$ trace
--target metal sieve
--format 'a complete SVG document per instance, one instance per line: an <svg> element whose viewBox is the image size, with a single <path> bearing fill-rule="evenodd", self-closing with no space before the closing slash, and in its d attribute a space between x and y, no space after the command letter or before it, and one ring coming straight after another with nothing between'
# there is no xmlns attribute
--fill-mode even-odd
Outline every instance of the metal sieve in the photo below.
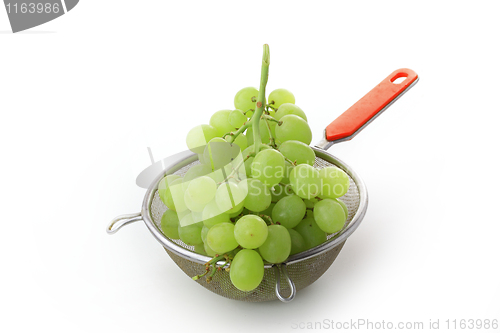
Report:
<svg viewBox="0 0 500 333"><path fill-rule="evenodd" d="M361 222L366 212L368 201L367 190L362 180L349 166L325 151L335 143L351 139L370 122L379 115L418 81L418 76L413 70L401 69L394 72L335 120L326 128L324 138L312 148L316 155L314 166L319 169L331 166L338 167L347 173L350 179L350 189L341 199L348 207L348 217L342 231L329 235L327 241L313 248L291 256L283 264L265 264L263 282L255 289L245 293L232 285L228 272L224 270L218 271L210 283L203 278L195 281L207 289L222 296L232 299L251 302L269 301L278 299L284 302L290 301L296 296L296 291L305 288L314 282L329 268L340 252L347 238L354 232ZM184 175L191 167L200 163L195 153L180 159L164 169L156 178L146 192L140 213L120 216L114 219L107 228L108 234L113 234L123 226L142 219L152 234L176 264L191 278L205 271L204 264L212 258L194 252L194 247L187 245L180 240L172 240L164 235L160 226L162 214L168 209L159 198L158 184L163 177L170 174ZM222 266L224 261L217 263Z"/></svg>

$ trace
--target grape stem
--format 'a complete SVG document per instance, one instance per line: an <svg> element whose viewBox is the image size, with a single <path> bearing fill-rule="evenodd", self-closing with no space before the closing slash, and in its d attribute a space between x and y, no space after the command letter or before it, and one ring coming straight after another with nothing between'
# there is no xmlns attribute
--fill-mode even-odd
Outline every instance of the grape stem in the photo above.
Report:
<svg viewBox="0 0 500 333"><path fill-rule="evenodd" d="M270 216L262 214L259 214L260 217L264 219L268 220L269 224L273 225L276 223L273 223L272 218Z"/></svg>
<svg viewBox="0 0 500 333"><path fill-rule="evenodd" d="M268 106L266 107L273 109L271 110L277 111L277 108L275 108L272 106L274 103L274 101L273 101L265 106Z"/></svg>
<svg viewBox="0 0 500 333"><path fill-rule="evenodd" d="M244 163L246 161L251 157L254 157L255 155L255 153L251 153L243 159L233 170L222 182L218 183L218 185L220 185L225 182L232 178L237 171Z"/></svg>
<svg viewBox="0 0 500 333"><path fill-rule="evenodd" d="M268 132L270 141L270 146L275 149L277 149L277 146L274 138L272 134L270 126L268 121L265 117L263 120L265 123L267 127ZM264 117L266 116L261 116Z"/></svg>
<svg viewBox="0 0 500 333"><path fill-rule="evenodd" d="M247 122L234 133L232 132L228 133L223 136L223 139L226 135L230 135L230 137L226 140L230 143L234 142L235 139L242 133L251 125L250 122Z"/></svg>
<svg viewBox="0 0 500 333"><path fill-rule="evenodd" d="M256 105L256 109L251 119L253 132L254 144L254 152L258 153L262 144L260 132L259 123L261 117L264 109L265 91L268 79L269 72L270 58L269 46L266 43L263 47L263 54L261 72L261 77L259 93Z"/></svg>
<svg viewBox="0 0 500 333"><path fill-rule="evenodd" d="M276 122L279 125L283 124L281 123L283 122L276 119L269 115L263 115L262 117L267 120L270 121Z"/></svg>
<svg viewBox="0 0 500 333"><path fill-rule="evenodd" d="M285 161L289 162L292 166L296 166L297 165L296 161L293 161L288 158L284 156Z"/></svg>

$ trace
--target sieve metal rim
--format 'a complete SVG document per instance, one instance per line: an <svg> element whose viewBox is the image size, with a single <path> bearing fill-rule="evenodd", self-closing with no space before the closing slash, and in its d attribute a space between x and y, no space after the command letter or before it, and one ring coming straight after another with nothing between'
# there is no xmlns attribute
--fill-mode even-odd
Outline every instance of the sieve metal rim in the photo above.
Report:
<svg viewBox="0 0 500 333"><path fill-rule="evenodd" d="M342 161L318 147L311 147L315 152L316 156L343 169L353 180L358 188L359 196L359 206L354 216L348 226L338 235L315 247L289 257L283 264L292 264L309 259L330 250L345 241L357 228L363 219L366 213L368 202L368 194L365 184L352 168ZM164 169L154 180L146 192L143 202L141 211L142 219L156 240L164 247L179 256L197 263L203 264L213 258L192 252L176 244L162 233L154 222L151 213L151 206L160 181L164 177L197 160L197 155L193 152L192 154L173 163ZM273 264L266 264L264 268L271 268Z"/></svg>

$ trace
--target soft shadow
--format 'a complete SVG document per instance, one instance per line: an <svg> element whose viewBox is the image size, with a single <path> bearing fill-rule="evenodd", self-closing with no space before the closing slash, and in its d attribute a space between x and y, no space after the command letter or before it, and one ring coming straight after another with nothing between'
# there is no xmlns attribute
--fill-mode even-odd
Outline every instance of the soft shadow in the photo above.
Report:
<svg viewBox="0 0 500 333"><path fill-rule="evenodd" d="M57 33L54 31L31 31L27 30L29 31L22 31L15 33L14 33L11 31L0 31L0 34L44 34Z"/></svg>

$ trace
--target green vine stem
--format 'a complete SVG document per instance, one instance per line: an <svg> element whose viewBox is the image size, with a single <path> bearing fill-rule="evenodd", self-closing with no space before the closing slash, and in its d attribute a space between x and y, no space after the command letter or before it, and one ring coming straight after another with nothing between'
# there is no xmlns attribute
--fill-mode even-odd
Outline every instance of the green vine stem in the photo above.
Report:
<svg viewBox="0 0 500 333"><path fill-rule="evenodd" d="M261 72L261 78L258 99L257 97L256 109L252 117L252 126L254 142L254 152L257 154L259 151L262 144L260 133L259 122L263 112L265 105L264 106L265 96L265 91L268 79L270 60L270 55L269 46L265 43L263 54Z"/></svg>

